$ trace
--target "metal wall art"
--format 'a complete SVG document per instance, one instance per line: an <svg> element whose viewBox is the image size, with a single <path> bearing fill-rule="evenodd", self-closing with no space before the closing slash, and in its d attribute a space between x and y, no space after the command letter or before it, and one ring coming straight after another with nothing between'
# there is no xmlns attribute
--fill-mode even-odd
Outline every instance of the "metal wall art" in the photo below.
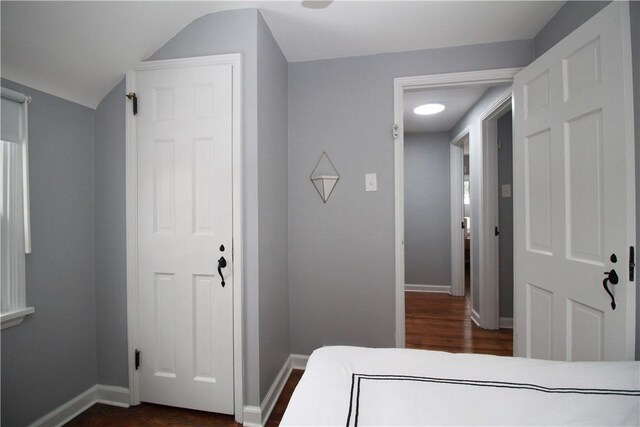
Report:
<svg viewBox="0 0 640 427"><path fill-rule="evenodd" d="M336 184L339 179L339 175L338 172L326 153L327 152L323 152L311 174L310 178L324 203L326 203Z"/></svg>

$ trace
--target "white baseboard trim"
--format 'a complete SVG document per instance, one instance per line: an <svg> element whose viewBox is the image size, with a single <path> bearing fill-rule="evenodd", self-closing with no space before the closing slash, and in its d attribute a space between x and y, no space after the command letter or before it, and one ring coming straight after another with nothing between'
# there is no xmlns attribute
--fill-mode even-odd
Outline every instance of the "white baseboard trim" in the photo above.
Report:
<svg viewBox="0 0 640 427"><path fill-rule="evenodd" d="M96 399L96 403L100 403L115 406L123 407L128 408L129 406L130 398L129 389L124 387L103 385L99 384L95 387L97 387Z"/></svg>
<svg viewBox="0 0 640 427"><path fill-rule="evenodd" d="M471 319L479 328L480 326L480 318L479 314L476 310L472 308L471 311Z"/></svg>
<svg viewBox="0 0 640 427"><path fill-rule="evenodd" d="M94 404L96 394L97 386L92 386L92 387L60 406L34 422L30 426L35 427L44 426L42 427L59 426L64 424Z"/></svg>
<svg viewBox="0 0 640 427"><path fill-rule="evenodd" d="M243 411L243 426L248 427L261 427L262 425L261 408L257 406L244 406Z"/></svg>
<svg viewBox="0 0 640 427"><path fill-rule="evenodd" d="M116 406L129 407L129 391L127 388L101 385L95 385L88 389L29 425L32 427L55 427L63 425L96 403L102 403Z"/></svg>
<svg viewBox="0 0 640 427"><path fill-rule="evenodd" d="M291 354L285 362L282 367L264 398L260 406L262 418L262 425L265 425L281 393L292 370L292 365Z"/></svg>
<svg viewBox="0 0 640 427"><path fill-rule="evenodd" d="M287 381L293 369L300 369L304 370L309 356L295 354L291 354L286 360L267 393L261 403L260 407L256 406L244 406L243 411L243 425L247 427L261 427L265 425L268 420Z"/></svg>
<svg viewBox="0 0 640 427"><path fill-rule="evenodd" d="M499 323L499 328L513 329L513 318L501 317L500 316Z"/></svg>
<svg viewBox="0 0 640 427"><path fill-rule="evenodd" d="M292 354L291 354L290 359L291 361L291 365L292 369L296 369L305 370L309 357L308 355Z"/></svg>
<svg viewBox="0 0 640 427"><path fill-rule="evenodd" d="M451 286L441 285L419 284L405 284L405 292L420 292L443 293L450 293L451 290Z"/></svg>

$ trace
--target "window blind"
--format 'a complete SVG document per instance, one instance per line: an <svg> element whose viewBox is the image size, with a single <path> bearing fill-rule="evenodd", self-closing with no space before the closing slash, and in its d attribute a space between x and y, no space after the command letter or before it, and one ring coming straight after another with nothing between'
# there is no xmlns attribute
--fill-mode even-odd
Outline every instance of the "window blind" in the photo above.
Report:
<svg viewBox="0 0 640 427"><path fill-rule="evenodd" d="M28 123L28 105L30 98L17 92L1 87L0 98L0 188L2 189L0 201L0 330L20 324L26 315L34 312L33 307L26 307L25 254L31 252L29 203L29 167L28 156L29 152Z"/></svg>
<svg viewBox="0 0 640 427"><path fill-rule="evenodd" d="M1 112L1 139L5 141L17 143L20 142L21 134L21 112L23 109L23 104L27 101L27 97L22 94L3 87L1 89L1 102L0 106Z"/></svg>
<svg viewBox="0 0 640 427"><path fill-rule="evenodd" d="M1 263L0 276L2 280L0 306L0 313L6 313L25 307L25 239L23 222L24 218L23 209L24 205L23 196L22 151L19 144L6 141L0 141L0 183L2 187L2 197L0 201L0 235L1 239L0 252L0 259Z"/></svg>
<svg viewBox="0 0 640 427"><path fill-rule="evenodd" d="M0 139L7 142L18 144L16 149L20 151L21 172L22 176L21 181L21 188L23 204L22 210L24 231L24 253L31 253L30 203L29 198L29 171L28 120L28 105L31 100L31 98L23 94L4 87L0 87L0 113L1 119L0 126ZM14 170L18 166L14 165Z"/></svg>

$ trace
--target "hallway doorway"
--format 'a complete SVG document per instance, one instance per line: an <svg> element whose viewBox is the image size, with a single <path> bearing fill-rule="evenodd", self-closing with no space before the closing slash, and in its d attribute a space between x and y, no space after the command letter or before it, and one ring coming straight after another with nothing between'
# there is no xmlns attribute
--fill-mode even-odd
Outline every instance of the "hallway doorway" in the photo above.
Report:
<svg viewBox="0 0 640 427"><path fill-rule="evenodd" d="M398 338L401 347L457 352L512 355L514 335L507 324L498 323L499 286L501 277L488 281L490 259L495 259L496 271L498 266L497 254L489 250L490 243L495 241L495 250L499 248L498 199L499 184L498 173L498 120L510 106L511 92L509 78L502 81L431 87L418 85L400 89L402 118L401 134L402 162L395 161L402 173L396 206L403 215L396 218L402 229L401 256L402 296L398 295L401 300L402 336ZM496 322L482 321L482 311L489 318L488 309L495 310ZM512 316L512 297L499 302L511 305L508 315ZM492 306L486 303L487 298L494 298ZM495 204L495 209L489 211L488 206ZM486 230L491 221L490 235Z"/></svg>

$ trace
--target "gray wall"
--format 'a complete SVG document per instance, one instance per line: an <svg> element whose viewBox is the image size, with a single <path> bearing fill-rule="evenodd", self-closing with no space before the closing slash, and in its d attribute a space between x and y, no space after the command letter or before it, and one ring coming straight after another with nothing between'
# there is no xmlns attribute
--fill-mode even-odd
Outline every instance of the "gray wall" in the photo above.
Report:
<svg viewBox="0 0 640 427"><path fill-rule="evenodd" d="M541 30L534 38L535 52L537 58L581 25L607 5L611 1L567 1L558 11L554 16Z"/></svg>
<svg viewBox="0 0 640 427"><path fill-rule="evenodd" d="M24 86L2 80L2 85L30 96L34 99L29 107L31 224L32 228L32 253L26 256L26 291L27 305L35 307L35 313L27 317L21 325L2 331L1 390L1 424L6 427L26 425L96 384L96 357L94 266L93 110Z"/></svg>
<svg viewBox="0 0 640 427"><path fill-rule="evenodd" d="M471 283L472 305L474 310L479 313L479 255L480 251L479 246L479 240L477 237L478 227L474 218L479 218L479 210L478 203L473 202L480 199L479 188L479 177L476 177L477 172L477 168L474 164L474 159L480 159L481 154L479 145L479 141L481 129L477 128L477 118L499 98L503 95L510 85L501 85L489 88L483 95L454 126L450 132L451 139L458 135L467 127L469 127L470 171L471 225Z"/></svg>
<svg viewBox="0 0 640 427"><path fill-rule="evenodd" d="M293 63L289 63L289 238L291 351L307 355L322 345L343 344L379 347L395 346L395 307L393 141L390 135L393 124L393 77L525 66L533 60L533 42L529 40L500 43ZM341 177L328 202L324 205L309 179L309 175L323 150L327 151ZM378 192L364 192L364 173L378 173Z"/></svg>
<svg viewBox="0 0 640 427"><path fill-rule="evenodd" d="M448 132L437 132L435 133L417 133L405 134L404 145L405 190L404 194L405 242L405 283L451 286L451 242L450 175L450 140Z"/></svg>
<svg viewBox="0 0 640 427"><path fill-rule="evenodd" d="M257 30L258 102L258 188L259 210L259 285L260 383L260 398L263 399L278 373L290 354L289 341L288 231L288 84L287 80L288 64L278 45L272 35L261 14L258 14Z"/></svg>
<svg viewBox="0 0 640 427"><path fill-rule="evenodd" d="M124 115L125 103L125 85L123 80L101 101L96 110L94 127L95 165L95 244L96 330L98 358L98 383L128 387L127 352L126 253L125 172L125 119Z"/></svg>
<svg viewBox="0 0 640 427"><path fill-rule="evenodd" d="M513 147L512 113L508 112L498 120L498 136L500 147L498 154L498 168L499 228L500 232L499 239L499 317L513 318L513 280L514 276L513 267L513 197L502 197L502 186L507 184L512 186L513 182Z"/></svg>
<svg viewBox="0 0 640 427"><path fill-rule="evenodd" d="M567 2L535 37L536 58L598 12L610 2L595 2L582 1L578 2ZM636 1L629 1L631 28L632 63L634 104L635 138L636 198L636 244L640 243L640 104L640 4ZM640 360L640 292L636 291L636 360Z"/></svg>

